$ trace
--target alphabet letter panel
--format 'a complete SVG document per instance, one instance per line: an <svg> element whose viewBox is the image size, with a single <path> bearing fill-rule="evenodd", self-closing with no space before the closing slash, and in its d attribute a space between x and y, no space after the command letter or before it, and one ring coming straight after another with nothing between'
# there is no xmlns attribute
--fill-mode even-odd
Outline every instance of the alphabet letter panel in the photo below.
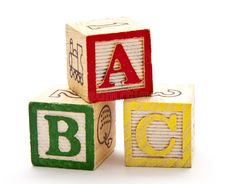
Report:
<svg viewBox="0 0 235 184"><path fill-rule="evenodd" d="M125 161L127 166L138 166L161 167L191 167L192 163L192 139L194 103L194 91L193 86L176 86L158 85L158 90L153 93L151 97L146 97L129 99L124 101L124 124L125 146Z"/></svg>
<svg viewBox="0 0 235 184"><path fill-rule="evenodd" d="M72 91L65 87L55 88L44 93L34 100L30 102L29 107L30 130L31 146L31 156L33 165L51 167L57 167L75 169L93 170L103 162L114 150L116 140L115 136L115 102L102 102L93 104L89 104L83 100Z"/></svg>
<svg viewBox="0 0 235 184"><path fill-rule="evenodd" d="M66 25L67 64L67 75L69 87L76 93L82 97L85 101L90 102L106 101L118 99L143 96L150 95L152 92L152 74L151 53L150 32L147 28L140 26L129 19L125 18L119 18L115 19L98 20L76 23L71 23Z"/></svg>

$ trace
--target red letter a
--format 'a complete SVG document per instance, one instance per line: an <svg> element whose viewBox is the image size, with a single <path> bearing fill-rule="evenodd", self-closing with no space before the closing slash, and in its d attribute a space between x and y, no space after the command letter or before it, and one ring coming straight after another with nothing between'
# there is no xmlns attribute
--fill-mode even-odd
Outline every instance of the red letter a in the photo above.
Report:
<svg viewBox="0 0 235 184"><path fill-rule="evenodd" d="M115 84L110 82L109 80L112 73L121 73L119 72L125 73L126 79L124 83L125 84L130 84L137 83L141 82L130 62L130 61L122 45L121 44L117 44L112 57L109 68L107 70L104 80L99 87L100 88L104 88L111 87L115 86ZM116 60L118 60L120 64L120 67L117 69L114 68L114 63L115 65Z"/></svg>

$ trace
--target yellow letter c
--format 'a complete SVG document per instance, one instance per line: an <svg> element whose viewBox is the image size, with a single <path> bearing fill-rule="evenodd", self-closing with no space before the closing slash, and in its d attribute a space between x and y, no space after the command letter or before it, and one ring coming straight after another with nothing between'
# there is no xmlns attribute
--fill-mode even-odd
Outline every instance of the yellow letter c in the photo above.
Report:
<svg viewBox="0 0 235 184"><path fill-rule="evenodd" d="M163 122L167 123L168 126L171 131L175 131L176 127L176 114L171 115L169 118L167 118L163 115L159 114L151 114L147 116L146 116L140 120L137 126L136 131L136 140L139 147L142 151L149 155L154 156L164 156L170 152L175 144L176 141L174 137L170 138L170 141L168 145L165 149L161 150L157 150L155 149L148 143L147 138L147 129L150 124L155 121L159 122Z"/></svg>

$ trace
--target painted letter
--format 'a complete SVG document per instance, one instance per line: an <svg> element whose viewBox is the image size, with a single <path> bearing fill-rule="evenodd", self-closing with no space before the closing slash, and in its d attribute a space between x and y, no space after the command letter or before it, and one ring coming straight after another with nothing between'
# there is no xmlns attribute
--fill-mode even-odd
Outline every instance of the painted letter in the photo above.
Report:
<svg viewBox="0 0 235 184"><path fill-rule="evenodd" d="M68 117L58 116L54 116L46 115L45 118L46 119L48 120L49 128L49 138L50 140L49 145L49 149L46 154L50 155L63 156L73 156L77 155L80 151L81 147L81 143L80 142L75 136L78 130L78 126L77 122L73 119ZM66 152L62 152L59 147L59 137L64 137L69 141L71 146L70 151ZM59 132L58 129L58 122L61 121L62 121L66 123L68 127L68 129L64 132Z"/></svg>
<svg viewBox="0 0 235 184"><path fill-rule="evenodd" d="M109 68L108 68L104 78L104 80L99 87L100 88L106 88L115 86L115 84L110 82L110 75L113 73L125 73L126 79L124 83L125 84L132 84L141 82L134 69L132 66L130 61L122 45L121 44L117 44L114 51L110 64ZM120 66L118 69L116 69L114 68L115 62L119 62Z"/></svg>
<svg viewBox="0 0 235 184"><path fill-rule="evenodd" d="M170 138L170 140L169 144L165 149L161 150L156 150L148 143L147 136L147 129L150 124L155 121L159 122L163 122L167 123L168 126L171 131L175 131L176 127L176 115L174 114L169 117L171 118L167 118L163 115L159 114L150 114L141 119L138 124L136 130L136 138L139 148L147 154L153 156L164 156L170 152L175 144L176 141L175 138Z"/></svg>

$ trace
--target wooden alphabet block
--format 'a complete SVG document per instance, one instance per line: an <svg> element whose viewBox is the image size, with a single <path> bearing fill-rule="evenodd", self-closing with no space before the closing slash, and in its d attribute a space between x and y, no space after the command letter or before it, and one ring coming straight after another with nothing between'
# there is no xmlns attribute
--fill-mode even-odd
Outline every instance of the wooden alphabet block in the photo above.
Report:
<svg viewBox="0 0 235 184"><path fill-rule="evenodd" d="M66 25L67 66L67 75L69 87L86 101L91 102L106 101L118 99L150 95L152 92L152 76L151 53L150 33L149 29L138 25L129 19L125 18L118 18L116 19L109 19L76 23L71 23Z"/></svg>
<svg viewBox="0 0 235 184"><path fill-rule="evenodd" d="M193 86L158 86L158 91L153 93L151 97L146 97L130 99L124 101L124 124L125 146L125 162L127 166L138 166L161 167L191 167L192 157L192 129L194 102L194 93Z"/></svg>
<svg viewBox="0 0 235 184"><path fill-rule="evenodd" d="M115 102L103 102L92 104L87 103L69 89L63 87L50 90L34 100L29 105L30 134L31 142L31 156L33 165L37 166L56 167L74 169L92 170L101 164L103 160L109 156L114 150L116 140L115 135Z"/></svg>

